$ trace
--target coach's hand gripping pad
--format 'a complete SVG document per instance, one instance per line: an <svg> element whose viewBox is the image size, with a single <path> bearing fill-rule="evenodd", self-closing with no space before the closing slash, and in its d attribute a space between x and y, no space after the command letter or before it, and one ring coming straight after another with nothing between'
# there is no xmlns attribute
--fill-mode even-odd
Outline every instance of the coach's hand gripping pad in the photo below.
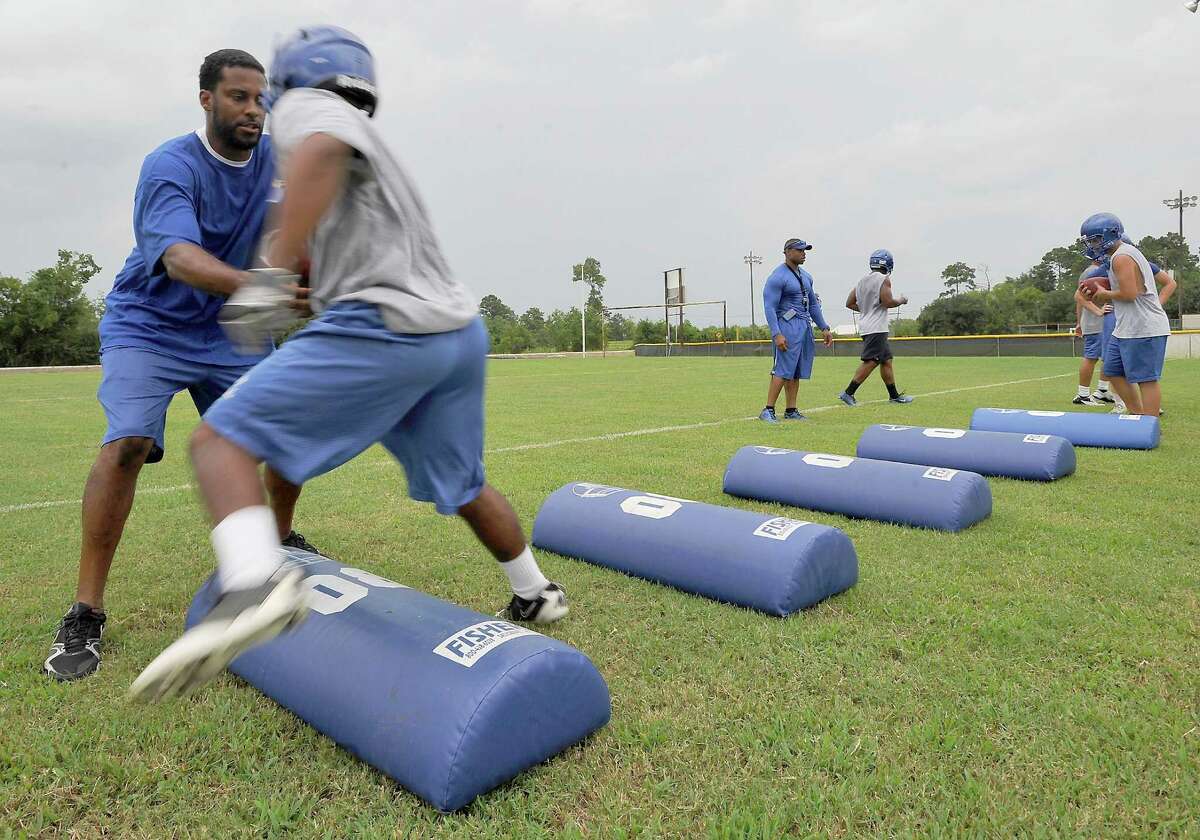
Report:
<svg viewBox="0 0 1200 840"><path fill-rule="evenodd" d="M798 507L861 518L948 531L962 530L989 516L992 508L990 488L983 476L967 471L761 446L742 447L729 462L724 478L724 492L735 496L782 503Z"/></svg>
<svg viewBox="0 0 1200 840"><path fill-rule="evenodd" d="M361 759L374 766L441 811L454 811L533 765L543 762L608 723L611 701L606 683L587 656L569 646L520 626L466 609L360 570L346 567L319 555L287 549L291 561L303 566L314 598L313 613L296 630L242 654L229 669ZM197 621L216 596L212 577L194 598L187 617L188 627Z"/></svg>
<svg viewBox="0 0 1200 840"><path fill-rule="evenodd" d="M744 606L783 617L852 587L858 579L857 555L849 537L838 528L592 483L571 483L557 490L543 502L533 528L532 541L535 546L723 602Z"/></svg>
<svg viewBox="0 0 1200 840"><path fill-rule="evenodd" d="M1160 435L1159 418L1139 415L1096 414L1083 412L1044 411L1011 409L979 408L973 412L970 428L975 430L1029 434L1051 434L1061 436L1077 446L1135 449L1152 449L1158 446Z"/></svg>
<svg viewBox="0 0 1200 840"><path fill-rule="evenodd" d="M1041 481L1051 481L1074 473L1076 466L1075 449L1067 439L1054 435L974 431L944 428L925 428L901 425L872 425L865 430L857 444L857 457L967 470L986 475Z"/></svg>

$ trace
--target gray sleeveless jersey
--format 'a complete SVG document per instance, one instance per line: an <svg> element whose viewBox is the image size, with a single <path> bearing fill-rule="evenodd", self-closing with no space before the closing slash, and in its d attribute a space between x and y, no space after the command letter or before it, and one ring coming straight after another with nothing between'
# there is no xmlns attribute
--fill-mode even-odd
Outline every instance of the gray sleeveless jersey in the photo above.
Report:
<svg viewBox="0 0 1200 840"><path fill-rule="evenodd" d="M428 214L410 178L390 152L373 120L332 92L298 87L281 96L271 115L272 138L285 195L288 157L307 136L320 133L336 138L356 150L341 194L321 221L310 242L312 303L318 313L338 301L362 301L379 305L385 325L394 332L426 334L458 330L478 316L478 300L451 273L435 237Z"/></svg>
<svg viewBox="0 0 1200 840"><path fill-rule="evenodd" d="M859 327L859 335L865 335L888 332L888 311L881 302L880 293L882 285L888 276L878 272L873 271L858 282L856 289L856 299L860 310Z"/></svg>
<svg viewBox="0 0 1200 840"><path fill-rule="evenodd" d="M1112 300L1117 322L1112 336L1121 339L1143 338L1170 335L1169 320L1159 300L1157 288L1149 261L1136 247L1123 243L1113 254L1113 260L1119 255L1126 255L1133 259L1141 273L1144 289L1133 301ZM1110 266L1109 271L1110 284L1115 292L1118 288L1118 281L1114 270Z"/></svg>

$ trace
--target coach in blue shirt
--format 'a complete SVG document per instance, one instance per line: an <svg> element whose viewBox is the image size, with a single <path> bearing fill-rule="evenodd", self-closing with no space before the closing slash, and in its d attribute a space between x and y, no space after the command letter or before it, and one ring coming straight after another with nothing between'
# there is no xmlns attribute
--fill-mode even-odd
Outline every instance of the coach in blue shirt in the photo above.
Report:
<svg viewBox="0 0 1200 840"><path fill-rule="evenodd" d="M108 295L100 329L103 376L98 395L109 425L84 491L82 545L76 602L61 622L44 670L59 681L86 677L98 668L104 623L103 596L109 569L132 504L141 466L163 459L166 412L174 395L187 388L200 415L264 355L240 355L226 338L215 318L226 297L242 283L255 254L274 180L269 138L263 135L265 74L259 62L242 50L224 49L207 56L201 68L199 101L205 113L205 128L165 142L145 158L134 198L134 247ZM290 528L298 490L267 469L266 481L280 533L286 545L315 550Z"/></svg>
<svg viewBox="0 0 1200 840"><path fill-rule="evenodd" d="M779 422L774 408L781 389L786 389L785 421L806 419L797 409L798 380L810 378L815 348L812 327L814 322L823 332L824 345L832 346L832 333L823 316L819 298L815 293L811 274L802 268L811 245L800 239L788 239L784 246L785 261L770 274L765 283L763 293L765 315L774 343L774 362L767 403L759 418L770 423Z"/></svg>

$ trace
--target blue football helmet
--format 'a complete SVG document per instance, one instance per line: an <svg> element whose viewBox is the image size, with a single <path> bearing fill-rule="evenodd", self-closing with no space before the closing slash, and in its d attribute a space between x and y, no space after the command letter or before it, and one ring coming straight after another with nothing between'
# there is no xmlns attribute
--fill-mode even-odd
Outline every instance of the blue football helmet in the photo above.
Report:
<svg viewBox="0 0 1200 840"><path fill-rule="evenodd" d="M879 270L886 274L890 274L893 270L894 266L894 260L892 255L887 249L880 249L875 251L870 255L869 262L869 266L871 270Z"/></svg>
<svg viewBox="0 0 1200 840"><path fill-rule="evenodd" d="M1119 218L1110 213L1097 213L1087 218L1080 227L1080 242L1083 246L1085 255L1091 260L1102 260L1109 256L1109 250L1119 243L1124 233L1124 227Z"/></svg>
<svg viewBox="0 0 1200 840"><path fill-rule="evenodd" d="M337 93L368 114L373 116L378 98L373 57L361 39L344 29L333 26L315 26L300 29L277 45L270 68L269 89L265 98L268 108L288 90L302 87L323 89Z"/></svg>

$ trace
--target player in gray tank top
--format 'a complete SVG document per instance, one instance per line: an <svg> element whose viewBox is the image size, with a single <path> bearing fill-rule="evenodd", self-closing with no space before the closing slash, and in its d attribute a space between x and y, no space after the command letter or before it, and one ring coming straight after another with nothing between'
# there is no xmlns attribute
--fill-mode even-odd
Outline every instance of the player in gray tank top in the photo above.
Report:
<svg viewBox="0 0 1200 840"><path fill-rule="evenodd" d="M1097 213L1085 220L1081 227L1081 241L1089 258L1108 262L1109 288L1104 288L1092 280L1080 285L1085 296L1099 305L1112 303L1116 311L1116 327L1104 354L1104 374L1132 413L1159 417L1161 410L1161 379L1170 327L1161 302L1174 292L1174 282L1160 294L1157 289L1154 272L1145 256L1125 238L1121 220L1111 213Z"/></svg>
<svg viewBox="0 0 1200 840"><path fill-rule="evenodd" d="M860 357L861 363L848 386L837 397L851 408L857 405L855 391L878 366L891 403L910 404L914 398L901 394L896 388L892 363L893 356L888 339L888 310L908 302L906 297L895 298L892 293L891 274L894 267L894 258L889 251L881 249L872 253L869 260L870 273L860 280L847 299L846 306L854 311L860 312L859 331L863 341L863 350Z"/></svg>
<svg viewBox="0 0 1200 840"><path fill-rule="evenodd" d="M163 651L136 679L129 692L134 699L157 700L190 690L217 675L237 655L294 627L310 613L310 595L301 572L284 562L276 522L266 506L257 464L267 462L293 485L330 471L379 442L403 469L410 498L434 504L439 513L459 516L495 558L511 589L511 599L501 612L508 620L547 624L569 612L565 591L542 574L511 504L487 482L484 467L484 391L488 337L474 298L449 272L417 193L371 121L377 100L373 56L360 38L335 26L301 29L278 46L269 77L284 194L277 229L267 249L267 266L297 281L305 261L311 259L312 303L319 316L225 392L206 412L190 448L198 484L214 523L212 539L217 558L216 601L179 640ZM256 295L246 306L237 303L241 288L222 309L225 324L256 321L260 304L279 307L268 295Z"/></svg>

